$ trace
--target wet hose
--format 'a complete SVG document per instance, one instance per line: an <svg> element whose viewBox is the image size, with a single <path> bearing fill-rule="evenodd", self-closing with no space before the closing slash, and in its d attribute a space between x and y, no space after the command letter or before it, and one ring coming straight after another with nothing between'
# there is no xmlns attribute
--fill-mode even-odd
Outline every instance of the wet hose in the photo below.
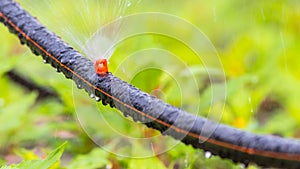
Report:
<svg viewBox="0 0 300 169"><path fill-rule="evenodd" d="M235 162L240 162L246 164L253 162L261 166L270 167L293 168L300 168L300 140L289 139L268 135L257 135L246 132L221 124L217 124L214 122L198 116L190 114L182 110L172 106L148 94L121 80L110 73L103 75L96 74L93 63L79 53L53 33L48 30L18 4L11 0L0 0L0 20L8 27L10 32L17 35L21 42L29 47L34 54L42 56L45 63L51 64L58 72L62 72L67 78L71 79L77 84L78 88L82 88L98 101L102 100L103 105L109 105L118 109L126 116L131 116L135 121L139 121L152 128L159 130L162 134L170 136L196 148L200 148L210 152L221 157L231 159ZM216 129L211 133L205 130L204 125L217 125Z"/></svg>

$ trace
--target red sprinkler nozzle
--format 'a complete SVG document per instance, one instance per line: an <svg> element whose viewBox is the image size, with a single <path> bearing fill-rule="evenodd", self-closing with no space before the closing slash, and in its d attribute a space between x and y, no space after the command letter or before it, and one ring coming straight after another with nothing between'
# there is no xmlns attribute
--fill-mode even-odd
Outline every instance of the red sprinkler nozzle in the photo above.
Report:
<svg viewBox="0 0 300 169"><path fill-rule="evenodd" d="M107 60L105 59L100 59L96 61L94 66L95 68L96 73L99 75L104 75L108 73L108 71Z"/></svg>

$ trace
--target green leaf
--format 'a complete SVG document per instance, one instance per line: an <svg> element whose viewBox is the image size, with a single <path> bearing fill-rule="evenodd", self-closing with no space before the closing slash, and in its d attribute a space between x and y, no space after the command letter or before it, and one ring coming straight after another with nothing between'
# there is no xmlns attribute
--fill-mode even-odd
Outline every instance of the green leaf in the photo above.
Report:
<svg viewBox="0 0 300 169"><path fill-rule="evenodd" d="M63 144L49 154L46 159L42 160L32 160L24 161L19 164L12 165L11 167L16 167L24 169L48 169L56 164L56 162L58 162L63 153L65 147L67 143L68 142L64 142Z"/></svg>
<svg viewBox="0 0 300 169"><path fill-rule="evenodd" d="M28 118L27 115L36 98L36 94L34 94L34 93L27 96L25 96L21 98L15 102L11 104L9 104L2 109L0 107L0 138L1 138L0 142L0 146L5 143L3 142L11 141L13 142L17 140L21 138L16 138L16 136L20 133L17 131L23 130L24 126L28 126L27 121Z"/></svg>
<svg viewBox="0 0 300 169"><path fill-rule="evenodd" d="M78 169L86 168L91 169L95 169L102 168L107 165L111 165L111 162L107 159L108 157L108 153L105 151L99 148L95 148L97 149L93 149L90 153L84 155L80 155L75 158L69 165L67 168Z"/></svg>

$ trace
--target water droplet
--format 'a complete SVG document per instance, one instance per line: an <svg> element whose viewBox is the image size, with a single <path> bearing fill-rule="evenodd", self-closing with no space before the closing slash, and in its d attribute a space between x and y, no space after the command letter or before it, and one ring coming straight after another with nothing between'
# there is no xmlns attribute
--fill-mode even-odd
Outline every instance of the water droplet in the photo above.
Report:
<svg viewBox="0 0 300 169"><path fill-rule="evenodd" d="M212 157L212 153L210 151L206 151L205 154L205 158L211 158Z"/></svg>
<svg viewBox="0 0 300 169"><path fill-rule="evenodd" d="M184 160L184 168L188 168L189 160L188 162L189 157L187 152L186 155L186 156Z"/></svg>
<svg viewBox="0 0 300 169"><path fill-rule="evenodd" d="M124 116L126 117L130 116L126 113L124 113Z"/></svg>
<svg viewBox="0 0 300 169"><path fill-rule="evenodd" d="M186 159L184 159L184 167L187 168L188 166L188 160Z"/></svg>
<svg viewBox="0 0 300 169"><path fill-rule="evenodd" d="M56 72L60 72L61 71L57 68L55 68Z"/></svg>
<svg viewBox="0 0 300 169"><path fill-rule="evenodd" d="M129 0L127 3L127 7L131 6L131 2Z"/></svg>
<svg viewBox="0 0 300 169"><path fill-rule="evenodd" d="M95 99L98 103L100 100L100 98L96 96L95 95Z"/></svg>
<svg viewBox="0 0 300 169"><path fill-rule="evenodd" d="M250 105L251 109L250 107L250 112L253 113L253 109L251 97L248 97L248 101Z"/></svg>
<svg viewBox="0 0 300 169"><path fill-rule="evenodd" d="M90 98L94 98L95 96L95 95L91 93L89 96Z"/></svg>
<svg viewBox="0 0 300 169"><path fill-rule="evenodd" d="M47 63L47 60L45 59L42 60L44 61L42 62Z"/></svg>
<svg viewBox="0 0 300 169"><path fill-rule="evenodd" d="M245 169L246 168L246 164L242 163L241 162L240 167L241 169Z"/></svg>
<svg viewBox="0 0 300 169"><path fill-rule="evenodd" d="M82 88L81 84L78 84L77 87L78 89L82 89Z"/></svg>

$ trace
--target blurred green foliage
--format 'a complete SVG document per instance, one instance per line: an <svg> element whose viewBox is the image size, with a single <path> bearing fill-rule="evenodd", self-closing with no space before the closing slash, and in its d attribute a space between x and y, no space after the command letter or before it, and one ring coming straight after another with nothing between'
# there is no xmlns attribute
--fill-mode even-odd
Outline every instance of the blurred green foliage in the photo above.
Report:
<svg viewBox="0 0 300 169"><path fill-rule="evenodd" d="M238 0L224 1L202 1L194 0L186 1L176 0L172 1L158 0L133 2L129 5L120 4L116 1L80 1L57 0L53 1L43 0L19 0L19 3L49 29L80 51L86 40L103 25L121 16L145 12L161 12L177 16L196 26L208 37L217 50L223 69L211 67L215 72L209 76L206 69L209 69L188 46L173 38L149 34L129 38L118 44L115 51L109 61L109 69L119 77L171 104L193 113L212 118L222 115L221 122L248 131L261 134L276 134L287 137L300 138L300 103L300 60L298 56L300 52L300 4L297 0L265 1L242 1ZM69 142L59 164L55 168L174 168L240 168L230 161L214 157L206 159L203 152L181 144L175 144L172 138L164 137L165 142L154 138L154 143L158 149L170 146L170 150L162 154L143 159L129 158L108 152L118 148L118 153L132 154L149 153L149 148L137 141L126 143L119 134L134 138L153 137L161 134L123 117L119 111L95 103L82 91L78 91L72 81L65 79L63 75L56 73L51 66L43 64L40 57L35 56L25 47L20 45L16 37L8 32L1 23L0 28L0 39L2 39L0 47L0 150L0 165L8 165L19 162L23 159L16 152L26 149L39 157L42 149L54 149L65 141ZM38 84L50 86L60 94L62 104L53 99L36 101L37 93L30 93L11 81L5 76L5 72L13 68L24 75L28 75ZM220 89L226 83L226 101L213 94L211 86ZM50 163L42 164L48 166L52 165L61 157L62 147L53 151ZM162 49L170 53L153 53L142 55L133 52L154 48ZM23 165L34 165L23 157L24 162L3 168L19 168ZM185 31L183 25L177 25L171 29L179 34ZM182 64L165 59L172 55L176 57ZM103 149L99 148L95 143L108 145ZM225 71L226 81L219 76ZM217 97L216 102L210 103L213 96ZM139 27L138 23L130 27ZM118 144L127 145L120 148ZM162 62L164 66L158 69ZM248 168L257 168L253 165ZM210 109L216 110L209 113Z"/></svg>
<svg viewBox="0 0 300 169"><path fill-rule="evenodd" d="M26 169L54 169L59 167L59 160L63 153L66 143L63 144L48 154L46 158L45 156L45 159L40 159L31 152L25 150L21 155L25 160L18 164L14 164L9 166L4 166L0 168L3 169L15 169L19 168Z"/></svg>

